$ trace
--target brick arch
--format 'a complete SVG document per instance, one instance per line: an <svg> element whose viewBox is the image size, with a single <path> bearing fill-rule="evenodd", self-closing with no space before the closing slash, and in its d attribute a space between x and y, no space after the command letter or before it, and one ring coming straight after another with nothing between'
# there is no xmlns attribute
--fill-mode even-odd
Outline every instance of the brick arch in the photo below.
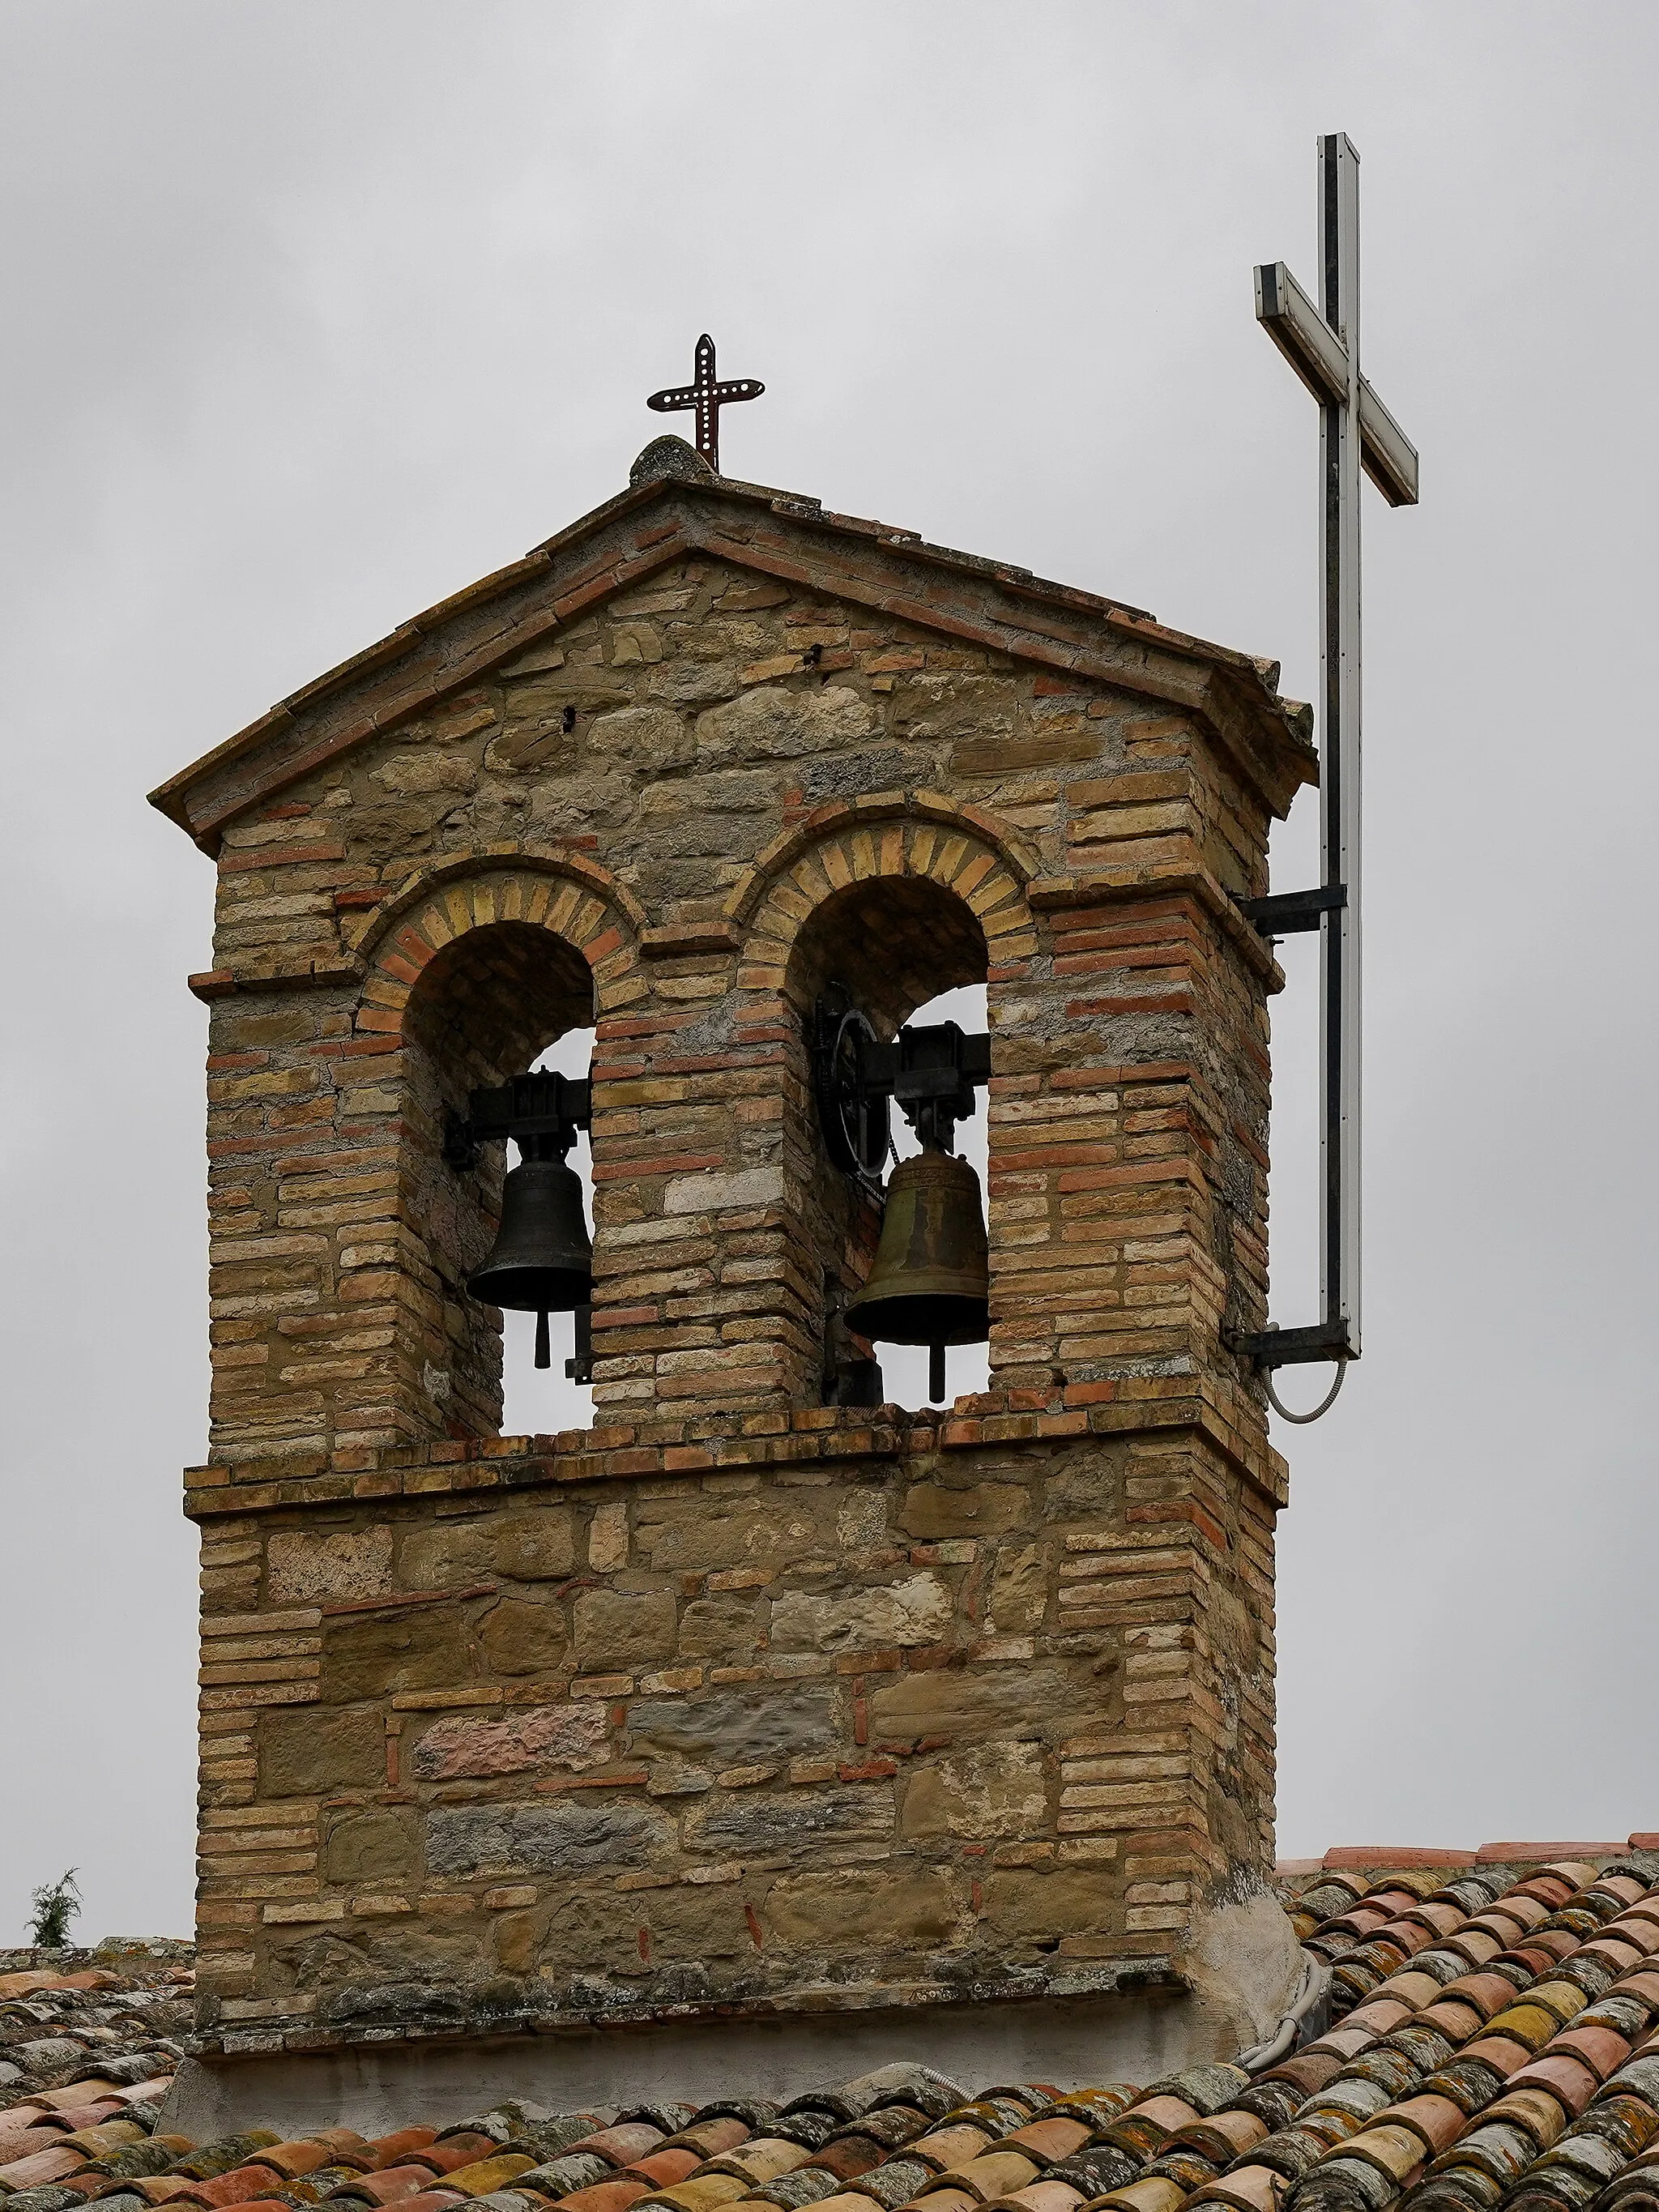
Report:
<svg viewBox="0 0 1659 2212"><path fill-rule="evenodd" d="M1035 928L1025 888L1033 872L1018 842L981 811L915 802L893 806L883 800L878 812L866 801L836 809L832 820L818 817L771 849L774 857L760 883L738 884L727 905L733 920L745 908L750 918L742 951L738 985L750 991L783 992L793 949L802 929L827 899L863 881L907 879L927 882L961 900L983 931L991 974L1014 968L1036 951ZM749 873L758 877L767 855Z"/></svg>
<svg viewBox="0 0 1659 2212"><path fill-rule="evenodd" d="M726 921L738 927L748 921L779 881L787 877L799 860L829 840L851 841L862 832L872 836L895 824L932 825L963 840L978 851L989 852L1011 879L1022 889L1039 871L1036 857L1024 840L988 810L960 804L937 792L894 790L823 806L765 847L732 886L723 908ZM858 874L902 872L906 870L860 866ZM936 881L946 882L930 860L925 869Z"/></svg>
<svg viewBox="0 0 1659 2212"><path fill-rule="evenodd" d="M592 974L595 1015L601 1019L631 1003L648 988L639 972L639 936L645 917L636 901L603 869L578 857L472 856L425 872L409 883L378 913L359 950L366 975L356 1023L359 1031L401 1036L409 1000L424 969L441 951L474 930L507 922L542 928L582 953Z"/></svg>

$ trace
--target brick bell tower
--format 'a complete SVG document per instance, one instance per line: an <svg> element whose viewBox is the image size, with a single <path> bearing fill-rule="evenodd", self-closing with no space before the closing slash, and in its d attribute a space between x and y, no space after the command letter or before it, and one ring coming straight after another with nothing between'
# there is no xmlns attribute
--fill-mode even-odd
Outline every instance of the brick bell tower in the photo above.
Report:
<svg viewBox="0 0 1659 2212"><path fill-rule="evenodd" d="M1221 1334L1264 1325L1269 952L1237 903L1265 890L1267 824L1316 773L1307 710L1277 696L1277 667L1167 629L1140 611L713 472L676 439L642 454L628 491L292 696L153 794L219 866L209 1075L214 1370L210 1456L185 1480L202 1544L199 2097L291 2125L457 2104L486 2038L493 2087L561 2097L783 2090L902 2057L973 2080L1138 2078L1239 2046L1277 2018L1298 1961L1272 1897L1274 1514L1286 1495L1255 1377ZM832 983L884 1039L942 989L988 985L990 1389L936 1411L825 1402L825 1332L872 1261L882 1201L832 1158L813 1092L811 1022ZM501 1321L465 1288L495 1233L505 1148L445 1145L475 1091L523 1073L559 1035L592 1024L593 1428L502 1437Z"/></svg>

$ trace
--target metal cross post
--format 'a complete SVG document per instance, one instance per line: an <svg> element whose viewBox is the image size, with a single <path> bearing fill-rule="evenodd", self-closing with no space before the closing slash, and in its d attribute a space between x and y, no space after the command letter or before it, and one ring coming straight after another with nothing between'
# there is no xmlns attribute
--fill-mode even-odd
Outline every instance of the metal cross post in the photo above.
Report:
<svg viewBox="0 0 1659 2212"><path fill-rule="evenodd" d="M656 412L696 410L696 450L719 475L719 409L725 404L749 400L762 395L766 388L761 380L746 379L716 381L715 343L707 332L697 340L694 358L694 381L688 386L666 388L650 396L646 404Z"/></svg>
<svg viewBox="0 0 1659 2212"><path fill-rule="evenodd" d="M1318 890L1246 901L1246 912L1266 936L1317 927L1321 934L1321 1322L1312 1328L1269 1331L1238 1342L1264 1368L1332 1358L1341 1364L1360 1355L1361 1256L1361 628L1359 479L1363 469L1393 507L1418 502L1418 453L1360 372L1358 155L1344 133L1322 138L1319 148L1319 254L1321 302L1317 307L1280 262L1255 270L1256 317L1321 406L1320 561L1322 575L1321 738L1322 882Z"/></svg>

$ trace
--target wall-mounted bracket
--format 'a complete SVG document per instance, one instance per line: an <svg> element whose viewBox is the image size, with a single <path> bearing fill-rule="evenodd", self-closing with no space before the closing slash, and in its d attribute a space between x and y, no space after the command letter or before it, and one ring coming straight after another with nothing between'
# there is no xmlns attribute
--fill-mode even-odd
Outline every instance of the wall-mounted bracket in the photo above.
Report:
<svg viewBox="0 0 1659 2212"><path fill-rule="evenodd" d="M1264 938L1272 939L1318 929L1323 915L1346 907L1347 901L1346 885L1337 884L1322 885L1304 891L1278 894L1237 901L1241 911Z"/></svg>
<svg viewBox="0 0 1659 2212"><path fill-rule="evenodd" d="M1222 1340L1226 1350L1253 1361L1258 1368L1271 1370L1287 1365L1349 1359L1358 1356L1352 1348L1348 1323L1344 1317L1334 1321L1290 1329L1271 1327L1257 1334L1223 1331Z"/></svg>
<svg viewBox="0 0 1659 2212"><path fill-rule="evenodd" d="M975 1109L975 1091L988 1083L991 1071L989 1034L967 1034L954 1021L917 1028L905 1027L890 1043L869 1042L860 1053L859 1066L860 1085L867 1096L890 1097L898 1104L919 1137L938 1142L946 1152L951 1149L956 1121L970 1117Z"/></svg>

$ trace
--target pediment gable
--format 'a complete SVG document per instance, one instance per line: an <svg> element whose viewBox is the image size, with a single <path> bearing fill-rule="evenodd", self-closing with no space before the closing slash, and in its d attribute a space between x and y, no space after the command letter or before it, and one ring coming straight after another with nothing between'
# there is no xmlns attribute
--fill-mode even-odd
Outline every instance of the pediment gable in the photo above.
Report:
<svg viewBox="0 0 1659 2212"><path fill-rule="evenodd" d="M890 628L896 624L1026 664L1074 684L1107 685L1183 714L1206 728L1273 812L1283 815L1297 787L1317 777L1307 708L1279 697L1276 666L1164 628L1139 610L1037 578L1020 568L928 544L915 533L824 511L816 501L721 479L647 482L618 495L515 562L447 599L291 696L150 794L152 802L212 853L228 823L346 753L428 717L450 724L474 712L467 696L501 674L555 676L564 636L601 609L623 610L650 634L652 583L693 556L724 565L730 612L773 604L781 590L835 600ZM775 673L750 665L738 692ZM779 710L732 702L735 717Z"/></svg>

